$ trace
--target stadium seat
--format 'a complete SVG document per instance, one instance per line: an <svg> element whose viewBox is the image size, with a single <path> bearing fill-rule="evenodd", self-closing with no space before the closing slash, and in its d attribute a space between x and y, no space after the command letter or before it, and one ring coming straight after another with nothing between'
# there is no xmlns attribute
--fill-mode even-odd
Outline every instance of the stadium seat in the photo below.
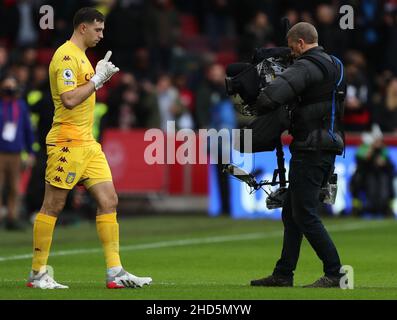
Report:
<svg viewBox="0 0 397 320"><path fill-rule="evenodd" d="M235 52L231 51L221 51L216 54L216 62L224 66L225 67L232 63L236 62L238 59L237 55Z"/></svg>
<svg viewBox="0 0 397 320"><path fill-rule="evenodd" d="M189 37L182 37L181 42L182 46L188 51L196 53L205 52L209 51L209 44L208 37L201 35L193 35Z"/></svg>
<svg viewBox="0 0 397 320"><path fill-rule="evenodd" d="M196 17L192 15L185 14L180 16L181 28L181 32L183 37L188 37L197 35L199 32L199 28L198 23Z"/></svg>

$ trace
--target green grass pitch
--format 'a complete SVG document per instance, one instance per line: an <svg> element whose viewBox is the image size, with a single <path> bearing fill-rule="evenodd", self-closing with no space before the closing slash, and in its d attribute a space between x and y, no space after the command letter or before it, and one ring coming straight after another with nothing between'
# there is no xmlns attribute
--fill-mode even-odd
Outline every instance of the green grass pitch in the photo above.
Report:
<svg viewBox="0 0 397 320"><path fill-rule="evenodd" d="M281 221L255 220L234 220L227 218L187 217L149 217L144 218L120 219L121 254L124 267L130 272L142 276L152 276L153 284L149 287L138 289L108 290L104 287L105 265L94 223L85 223L75 226L56 228L49 263L54 269L56 280L71 287L67 290L36 290L24 286L30 268L31 240L31 231L24 233L11 233L0 230L0 299L188 299L388 299L397 299L397 220L378 220L330 219L324 221L338 248L343 263L354 267L355 290L329 289L306 289L301 286L312 282L322 275L322 265L305 239L302 245L301 255L295 275L295 288L271 288L249 287L250 280L270 274L276 261L279 257L282 243L282 225Z"/></svg>

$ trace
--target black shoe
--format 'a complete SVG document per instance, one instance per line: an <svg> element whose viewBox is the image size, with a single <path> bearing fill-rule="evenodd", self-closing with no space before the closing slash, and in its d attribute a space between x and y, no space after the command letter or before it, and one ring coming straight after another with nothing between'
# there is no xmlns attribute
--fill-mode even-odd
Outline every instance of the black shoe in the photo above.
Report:
<svg viewBox="0 0 397 320"><path fill-rule="evenodd" d="M324 276L322 277L313 283L309 285L304 286L304 288L333 288L340 287L340 277L332 277Z"/></svg>
<svg viewBox="0 0 397 320"><path fill-rule="evenodd" d="M270 276L260 279L251 281L251 286L256 286L275 287L291 287L293 286L293 282L292 278L283 277L274 275L270 275Z"/></svg>

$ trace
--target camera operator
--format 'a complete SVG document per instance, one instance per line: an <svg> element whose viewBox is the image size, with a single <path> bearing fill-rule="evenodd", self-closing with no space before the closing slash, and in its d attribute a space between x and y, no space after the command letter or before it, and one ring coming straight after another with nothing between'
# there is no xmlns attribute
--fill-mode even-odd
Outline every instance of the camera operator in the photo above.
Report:
<svg viewBox="0 0 397 320"><path fill-rule="evenodd" d="M287 35L288 44L296 61L266 86L260 93L255 103L251 106L258 115L265 114L285 105L294 106L290 112L290 132L293 136L293 140L290 146L291 156L289 171L289 186L283 206L282 215L284 230L283 249L272 275L258 280L251 281L252 286L293 286L293 273L297 265L303 234L324 264L323 270L325 275L307 287L317 287L326 288L339 286L341 265L339 256L335 246L318 215L320 189L326 183L333 172L336 154L342 154L344 147L340 126L342 111L342 93L337 90L343 82L343 67L340 61L328 55L318 43L318 35L314 26L308 23L302 22L292 26Z"/></svg>

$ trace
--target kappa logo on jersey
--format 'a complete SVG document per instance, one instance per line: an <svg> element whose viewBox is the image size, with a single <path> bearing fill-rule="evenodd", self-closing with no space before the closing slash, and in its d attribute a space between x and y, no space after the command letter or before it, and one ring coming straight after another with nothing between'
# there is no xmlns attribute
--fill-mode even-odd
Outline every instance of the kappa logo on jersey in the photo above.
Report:
<svg viewBox="0 0 397 320"><path fill-rule="evenodd" d="M76 173L72 172L69 172L66 178L66 183L71 184L74 180L76 176Z"/></svg>
<svg viewBox="0 0 397 320"><path fill-rule="evenodd" d="M62 60L63 61L71 61L71 60L70 56L66 55L65 55Z"/></svg>
<svg viewBox="0 0 397 320"><path fill-rule="evenodd" d="M56 170L56 171L61 172L65 172L63 168L64 167L58 166Z"/></svg>
<svg viewBox="0 0 397 320"><path fill-rule="evenodd" d="M70 151L68 147L63 147L61 150L61 152L68 153L70 153Z"/></svg>
<svg viewBox="0 0 397 320"><path fill-rule="evenodd" d="M63 163L68 163L67 159L65 157L61 157L57 160Z"/></svg>
<svg viewBox="0 0 397 320"><path fill-rule="evenodd" d="M61 178L57 176L53 179L55 182L61 182Z"/></svg>
<svg viewBox="0 0 397 320"><path fill-rule="evenodd" d="M73 78L73 73L71 69L65 69L63 72L63 78L66 80L72 80Z"/></svg>

